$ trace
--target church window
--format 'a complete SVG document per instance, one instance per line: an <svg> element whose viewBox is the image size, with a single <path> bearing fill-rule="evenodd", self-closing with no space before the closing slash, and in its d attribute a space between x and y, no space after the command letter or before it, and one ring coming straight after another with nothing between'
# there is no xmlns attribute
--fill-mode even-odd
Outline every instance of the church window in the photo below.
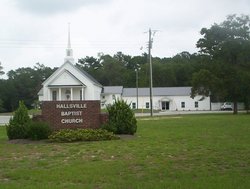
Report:
<svg viewBox="0 0 250 189"><path fill-rule="evenodd" d="M132 109L136 109L136 103L134 101L132 104Z"/></svg>
<svg viewBox="0 0 250 189"><path fill-rule="evenodd" d="M82 95L82 90L80 90L80 100L83 100Z"/></svg>
<svg viewBox="0 0 250 189"><path fill-rule="evenodd" d="M181 108L185 108L185 102L181 102Z"/></svg>
<svg viewBox="0 0 250 189"><path fill-rule="evenodd" d="M52 91L52 100L55 101L57 100L57 91L53 90L55 91Z"/></svg>

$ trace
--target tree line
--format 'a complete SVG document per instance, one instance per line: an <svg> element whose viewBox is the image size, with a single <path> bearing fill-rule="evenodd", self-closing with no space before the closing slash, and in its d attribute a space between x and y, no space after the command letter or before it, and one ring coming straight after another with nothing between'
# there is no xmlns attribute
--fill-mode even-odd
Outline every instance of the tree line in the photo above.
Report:
<svg viewBox="0 0 250 189"><path fill-rule="evenodd" d="M29 67L23 68L19 68L15 70L12 70L7 73L8 79L4 80L5 79L0 79L0 112L11 112L15 110L18 106L20 100L24 101L25 105L29 108L35 107L38 102L38 98L37 94L41 87L42 82L47 78L54 72L56 68L51 69L53 68L45 67L44 65L37 63L33 68Z"/></svg>
<svg viewBox="0 0 250 189"><path fill-rule="evenodd" d="M233 101L236 109L237 102L244 102L247 108L250 102L250 21L249 16L245 15L238 16L236 15L229 15L226 20L219 24L214 24L209 28L202 28L200 32L202 36L196 44L199 49L198 53L191 54L185 51L174 56L166 58L152 57L153 67L153 87L159 87L192 86L192 96L198 95L211 96L213 101ZM97 57L87 56L78 60L76 65L87 72L91 75L104 86L113 86L136 87L136 70L138 73L138 87L149 87L149 65L148 56L146 53L136 56L130 56L118 51L115 55L103 54L99 54ZM17 106L19 100L23 100L29 109L37 103L37 94L41 87L42 82L52 74L56 68L50 68L38 63L32 68L20 68L16 70L12 70L7 73L8 79L4 80L0 80L0 111L13 111ZM2 73L2 67L0 64L0 73Z"/></svg>
<svg viewBox="0 0 250 189"><path fill-rule="evenodd" d="M138 72L138 83L139 87L149 87L149 72L148 57L146 53L139 56L134 56L126 55L121 52L118 52L114 55L103 54L96 57L91 57L87 56L84 58L79 59L76 65L87 72L92 76L100 83L104 86L113 86L136 87L136 69ZM43 81L49 77L57 68L53 68L47 67L41 64L37 63L33 68L29 67L12 70L7 73L8 79L0 79L0 112L8 111L12 111L16 109L20 100L24 101L25 105L29 108L35 107L38 102L38 93L42 86ZM165 58L153 57L153 79L154 87L188 86L191 86L192 74L199 70L202 63L202 58L197 54L191 54L187 52L182 52L171 58Z"/></svg>

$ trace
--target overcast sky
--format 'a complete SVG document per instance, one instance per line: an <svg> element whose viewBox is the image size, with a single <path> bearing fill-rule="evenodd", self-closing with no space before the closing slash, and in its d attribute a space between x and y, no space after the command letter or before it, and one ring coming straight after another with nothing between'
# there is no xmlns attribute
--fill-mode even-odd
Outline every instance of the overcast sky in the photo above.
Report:
<svg viewBox="0 0 250 189"><path fill-rule="evenodd" d="M0 21L1 25L0 34L0 59L5 72L22 67L32 67L38 62L50 67L58 67L63 64L67 42L68 21L71 23L71 40L75 61L82 57L89 56L97 56L97 53L101 52L112 55L119 51L133 56L140 55L147 50L148 33L144 33L150 28L153 30L159 30L154 37L152 55L160 57L170 57L183 51L187 51L191 53L197 52L196 43L201 36L198 32L204 27L209 27L214 23L219 23L226 19L226 16L230 14L250 14L250 0L0 0Z"/></svg>

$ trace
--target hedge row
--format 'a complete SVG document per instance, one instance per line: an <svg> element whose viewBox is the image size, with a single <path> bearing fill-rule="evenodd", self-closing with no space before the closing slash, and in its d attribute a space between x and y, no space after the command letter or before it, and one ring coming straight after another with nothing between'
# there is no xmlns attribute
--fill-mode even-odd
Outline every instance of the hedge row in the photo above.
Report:
<svg viewBox="0 0 250 189"><path fill-rule="evenodd" d="M85 141L91 141L110 140L119 139L119 137L113 134L113 133L103 129L74 129L76 130L70 129L63 129L53 133L49 136L49 140L52 142L66 142Z"/></svg>

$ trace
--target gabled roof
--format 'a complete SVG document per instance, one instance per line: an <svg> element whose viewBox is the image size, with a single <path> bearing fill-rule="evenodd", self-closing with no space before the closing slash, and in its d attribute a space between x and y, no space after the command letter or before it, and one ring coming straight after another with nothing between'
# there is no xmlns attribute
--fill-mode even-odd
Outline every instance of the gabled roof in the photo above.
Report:
<svg viewBox="0 0 250 189"><path fill-rule="evenodd" d="M122 94L123 90L123 86L104 86L103 89L102 93L105 94Z"/></svg>
<svg viewBox="0 0 250 189"><path fill-rule="evenodd" d="M102 85L89 74L82 69L78 67L73 65L70 61L66 61L63 65L58 68L52 75L43 82L43 85L54 77L56 77L57 73L58 75L61 69L62 70L63 67L67 64L68 64L73 68L75 69L86 77L90 80L96 85L100 87L102 87Z"/></svg>
<svg viewBox="0 0 250 189"><path fill-rule="evenodd" d="M37 96L43 96L43 88L41 88L37 94L39 95Z"/></svg>
<svg viewBox="0 0 250 189"><path fill-rule="evenodd" d="M191 87L156 87L152 89L153 96L190 96L191 91ZM123 88L123 96L126 97L137 96L137 88ZM150 93L149 88L138 88L138 96L150 96Z"/></svg>
<svg viewBox="0 0 250 189"><path fill-rule="evenodd" d="M96 84L100 86L102 86L97 80L84 70L78 66L74 66L85 75Z"/></svg>

